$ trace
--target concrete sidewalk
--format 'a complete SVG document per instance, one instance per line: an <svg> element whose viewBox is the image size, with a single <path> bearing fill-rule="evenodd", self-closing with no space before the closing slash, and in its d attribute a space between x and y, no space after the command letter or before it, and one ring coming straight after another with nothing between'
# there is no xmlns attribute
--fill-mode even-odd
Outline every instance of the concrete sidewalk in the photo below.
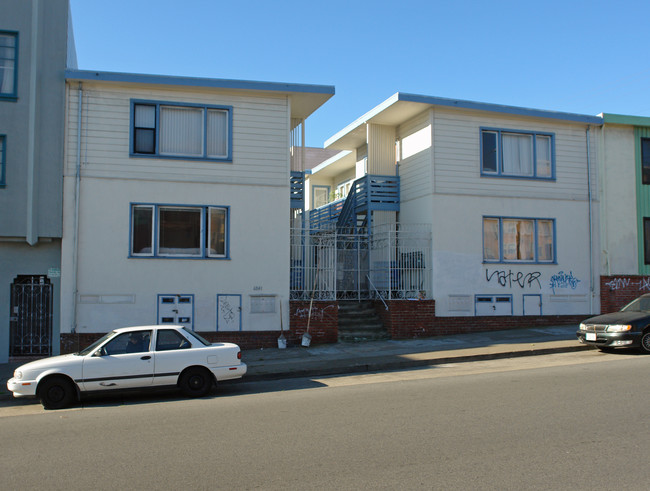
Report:
<svg viewBox="0 0 650 491"><path fill-rule="evenodd" d="M580 344L575 335L578 326L572 325L509 330L444 336L411 340L393 340L359 343L340 343L306 348L298 346L281 349L244 350L241 357L248 364L248 372L243 380L259 380L295 377L311 377L338 374L400 369L454 362L458 363L479 360L536 355L583 350L591 347Z"/></svg>
<svg viewBox="0 0 650 491"><path fill-rule="evenodd" d="M284 349L274 348L242 351L242 359L249 366L244 381L277 379L293 377L313 377L337 374L402 369L453 362L457 363L479 360L526 356L591 349L579 343L575 334L578 326L570 325L475 333L408 340L393 340L359 343L341 343L309 347L295 346ZM6 388L6 381L13 376L13 372L21 363L0 364L0 400L13 397Z"/></svg>

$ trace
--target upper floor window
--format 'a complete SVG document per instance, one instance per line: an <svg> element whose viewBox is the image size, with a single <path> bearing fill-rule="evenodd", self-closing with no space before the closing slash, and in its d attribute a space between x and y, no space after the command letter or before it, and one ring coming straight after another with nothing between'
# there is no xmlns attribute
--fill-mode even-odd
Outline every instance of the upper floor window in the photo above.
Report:
<svg viewBox="0 0 650 491"><path fill-rule="evenodd" d="M17 33L0 31L0 98L16 98L17 57Z"/></svg>
<svg viewBox="0 0 650 491"><path fill-rule="evenodd" d="M5 179L6 155L5 136L0 134L0 186L5 186Z"/></svg>
<svg viewBox="0 0 650 491"><path fill-rule="evenodd" d="M232 108L228 106L212 106L140 101L132 101L132 134L131 155L136 156L151 156L159 158L171 158L228 161L232 160L231 140L232 136Z"/></svg>
<svg viewBox="0 0 650 491"><path fill-rule="evenodd" d="M228 244L228 207L159 205L149 204L133 204L131 208L131 230L130 255L137 257L173 257L196 258L227 258L229 253Z"/></svg>
<svg viewBox="0 0 650 491"><path fill-rule="evenodd" d="M549 263L555 262L555 219L537 219L494 217L483 217L483 261L488 262L516 262Z"/></svg>
<svg viewBox="0 0 650 491"><path fill-rule="evenodd" d="M547 179L553 179L555 166L554 159L554 135L548 133L530 132L496 129L481 129L481 174L489 176L516 177Z"/></svg>
<svg viewBox="0 0 650 491"><path fill-rule="evenodd" d="M642 184L650 184L650 138L641 138L641 155L642 177Z"/></svg>

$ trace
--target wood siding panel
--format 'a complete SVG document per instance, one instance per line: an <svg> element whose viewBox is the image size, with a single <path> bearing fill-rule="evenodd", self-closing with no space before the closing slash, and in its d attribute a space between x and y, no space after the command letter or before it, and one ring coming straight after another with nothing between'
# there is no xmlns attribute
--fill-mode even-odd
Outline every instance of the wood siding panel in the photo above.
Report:
<svg viewBox="0 0 650 491"><path fill-rule="evenodd" d="M431 194L433 189L432 172L432 150L430 146L428 149L419 152L405 158L401 158L399 165L400 185L400 197L402 202L405 202ZM430 111L426 111L398 128L399 139L402 141L409 136L426 129L431 130L431 126Z"/></svg>
<svg viewBox="0 0 650 491"><path fill-rule="evenodd" d="M499 117L486 117L466 112L437 109L434 114L434 180L436 193L465 194L491 196L587 200L587 172L586 127L558 121L528 120L521 118ZM555 134L555 164L556 180L550 182L532 179L481 177L480 146L480 131L481 127L490 127L515 130L548 132ZM592 131L592 187L595 182L595 135Z"/></svg>
<svg viewBox="0 0 650 491"><path fill-rule="evenodd" d="M85 83L83 93L81 155L83 176L131 179L148 179L178 181L220 182L238 184L260 184L276 186L288 186L289 155L288 151L289 131L289 104L286 97L260 96L245 97L235 93L200 90L189 92L173 88L162 90L157 87L133 87ZM129 156L130 132L130 99L135 99L181 103L233 106L232 142L232 162L134 157ZM77 157L78 92L74 86L68 89L68 128L66 146L65 175L74 175Z"/></svg>

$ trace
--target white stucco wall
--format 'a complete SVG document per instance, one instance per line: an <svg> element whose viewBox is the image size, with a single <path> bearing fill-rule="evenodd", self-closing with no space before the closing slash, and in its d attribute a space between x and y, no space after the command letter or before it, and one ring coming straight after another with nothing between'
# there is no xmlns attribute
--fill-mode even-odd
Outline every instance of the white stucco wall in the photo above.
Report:
<svg viewBox="0 0 650 491"><path fill-rule="evenodd" d="M248 97L226 91L163 89L159 87L121 86L93 83L84 85L81 132L78 131L76 85L69 88L64 187L64 232L62 263L61 332L104 332L120 326L157 323L158 295L192 295L194 300L193 328L198 331L215 331L217 327L217 295L241 296L241 331L280 330L280 310L288 327L289 267L289 101L286 96L252 95ZM233 162L190 161L177 159L134 158L129 156L129 102L131 98L174 102L230 105L233 109ZM129 258L130 236L130 207L132 203L229 207L229 259ZM75 186L75 167L77 160L77 139L81 133L81 167L78 254L74 258ZM260 295L269 296L272 306L268 313L254 313L251 304ZM76 304L74 290L75 273L78 291Z"/></svg>
<svg viewBox="0 0 650 491"><path fill-rule="evenodd" d="M602 275L631 274L639 274L636 212L637 208L636 197L636 172L634 130L633 126L606 125L603 130L603 157L600 168L601 172L602 219L601 226L602 253L601 270Z"/></svg>
<svg viewBox="0 0 650 491"><path fill-rule="evenodd" d="M397 135L404 141L410 138L420 143L400 161L401 195L399 221L405 223L432 223L432 292L438 316L475 316L475 295L511 296L513 315L524 315L524 295L541 295L542 315L586 314L599 312L598 289L598 264L599 258L597 176L597 132L591 131L592 226L593 244L592 264L590 259L587 145L586 126L562 121L544 120L480 112L431 109L401 124ZM482 177L480 173L480 131L482 127L548 132L555 135L556 180L552 181ZM483 216L555 219L556 262L552 264L483 263ZM425 143L430 135L432 144Z"/></svg>

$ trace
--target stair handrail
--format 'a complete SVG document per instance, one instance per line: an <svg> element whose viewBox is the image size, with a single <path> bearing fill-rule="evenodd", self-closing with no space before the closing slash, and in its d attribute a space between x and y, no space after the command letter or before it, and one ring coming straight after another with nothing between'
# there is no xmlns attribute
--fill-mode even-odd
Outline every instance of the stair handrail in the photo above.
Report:
<svg viewBox="0 0 650 491"><path fill-rule="evenodd" d="M381 294L377 289L372 281L368 275L366 275L366 277L368 280L370 284L377 294L385 307L385 310L388 311L389 309L388 305L386 303L383 298Z"/></svg>

